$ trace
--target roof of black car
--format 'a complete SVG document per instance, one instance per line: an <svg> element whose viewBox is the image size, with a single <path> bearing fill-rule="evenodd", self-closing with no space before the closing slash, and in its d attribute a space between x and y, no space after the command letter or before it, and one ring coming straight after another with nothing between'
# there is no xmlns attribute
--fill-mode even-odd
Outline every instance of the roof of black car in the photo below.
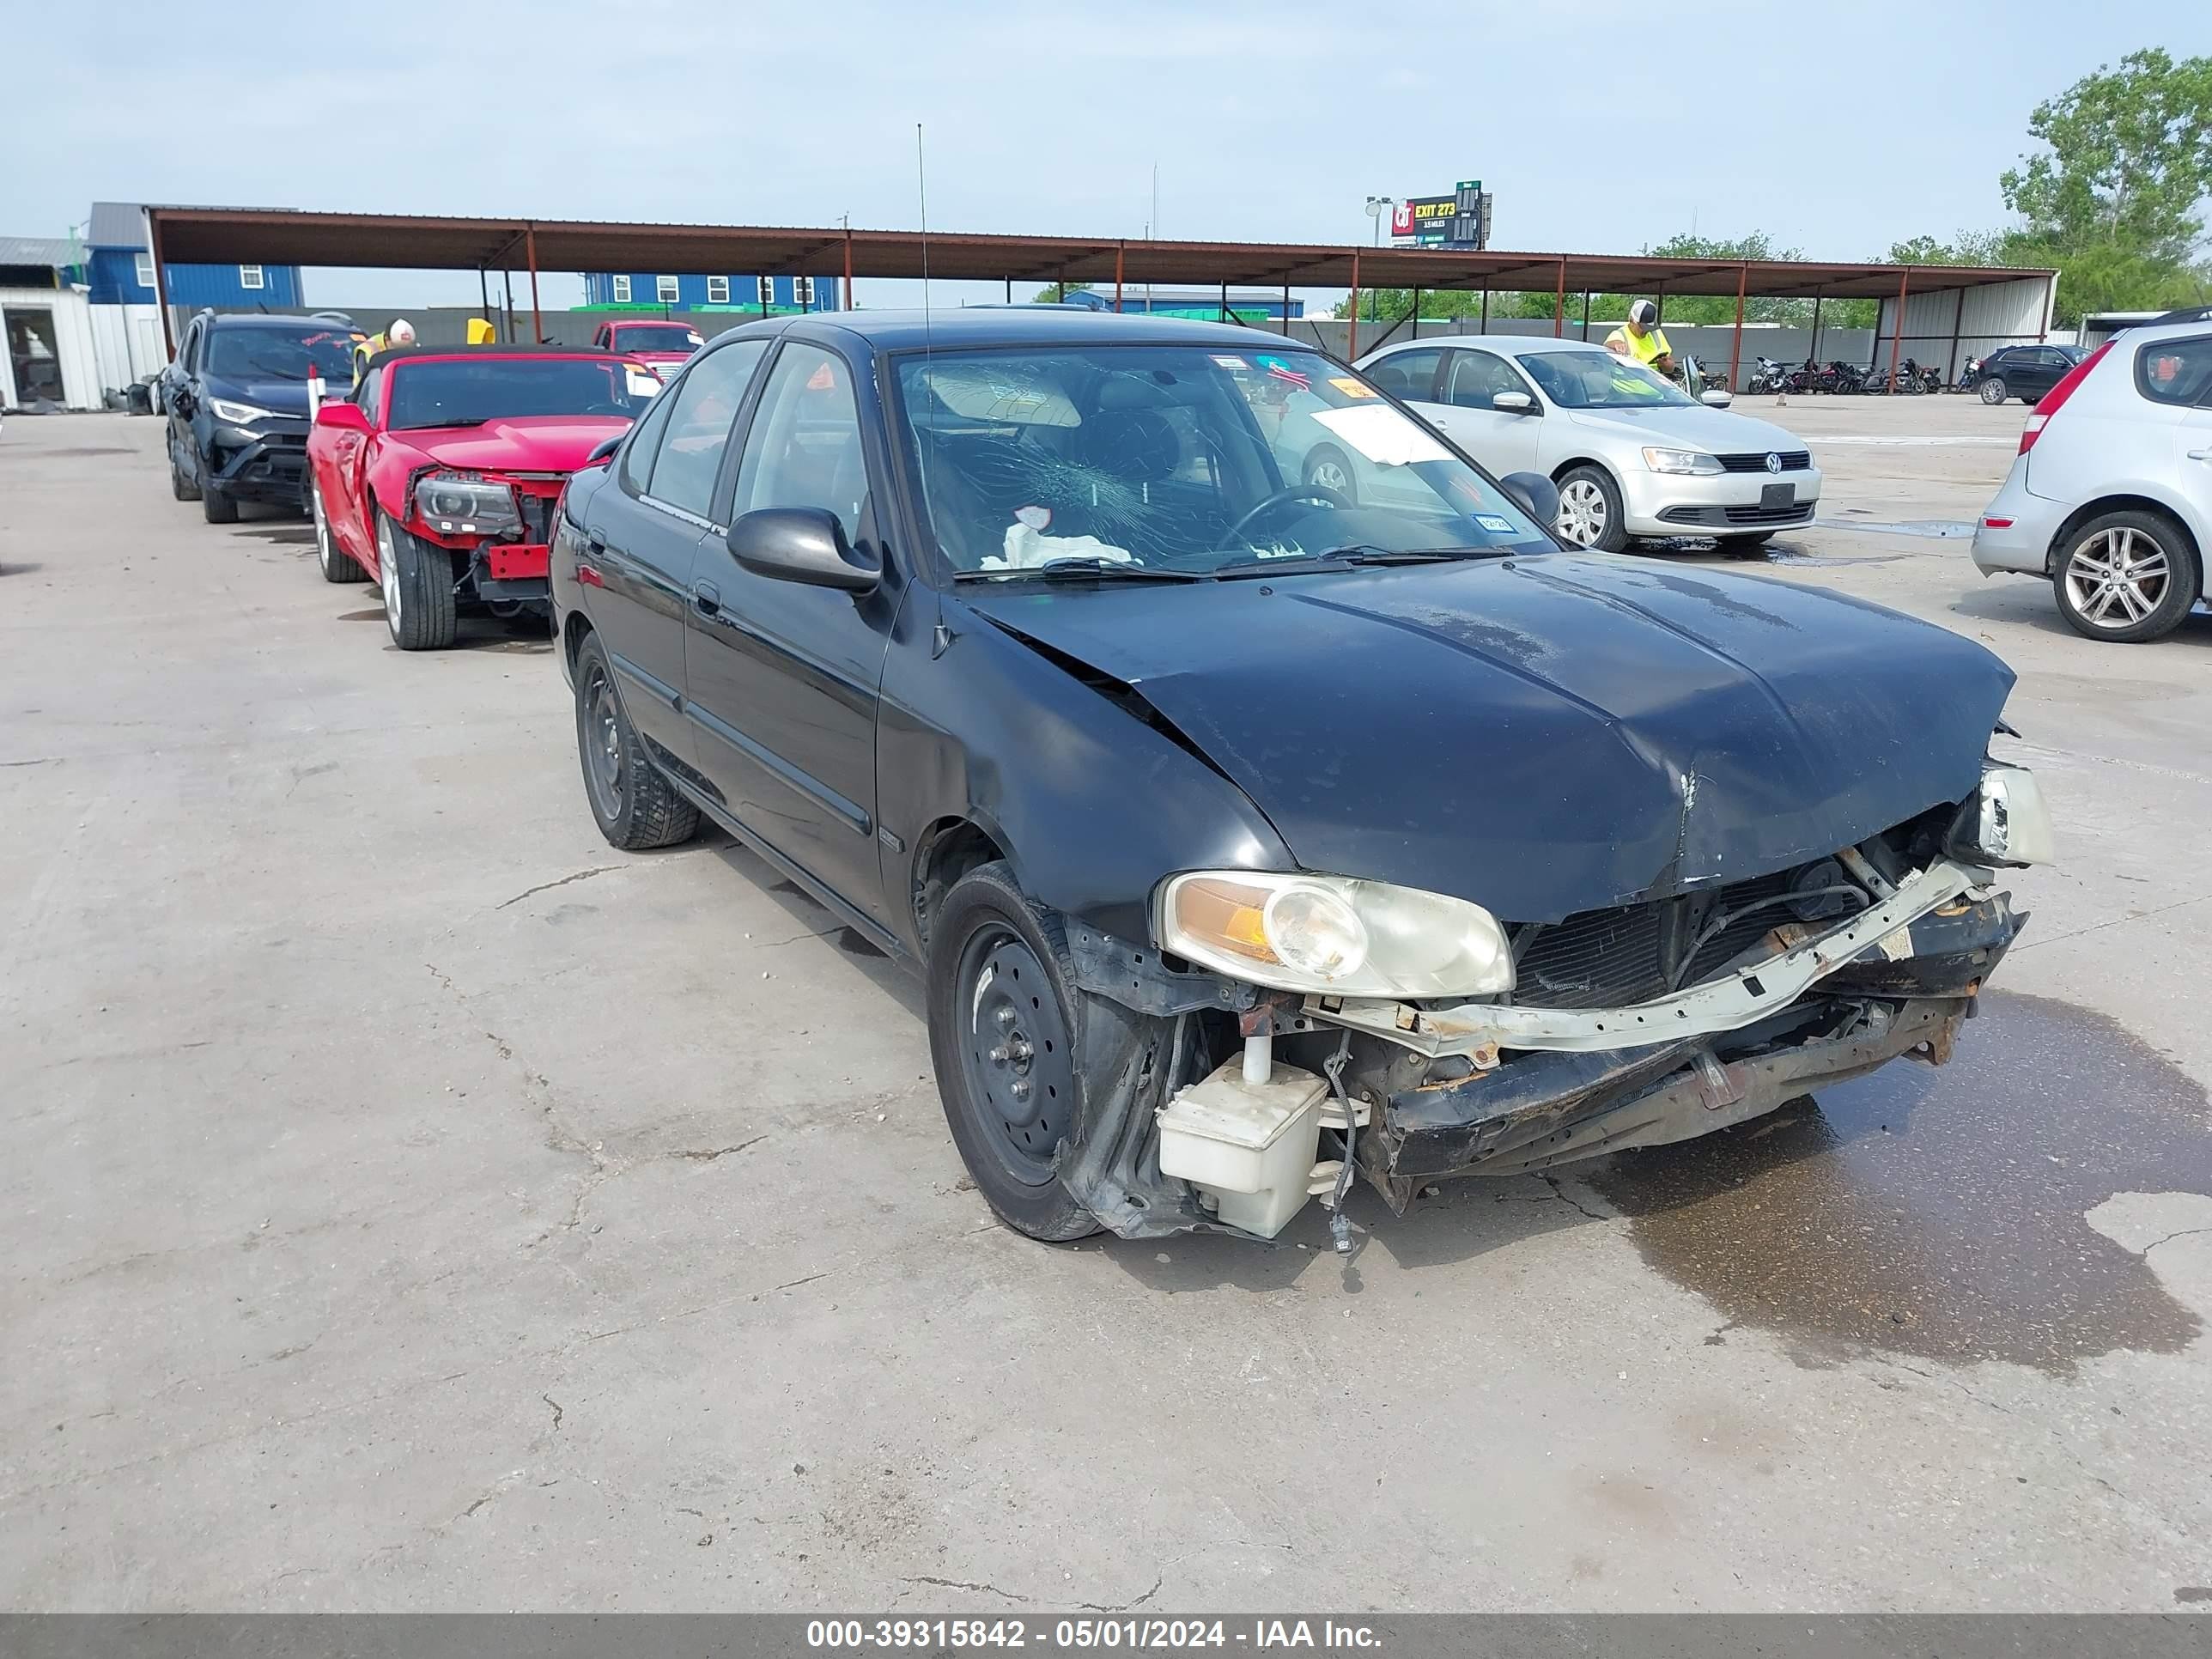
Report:
<svg viewBox="0 0 2212 1659"><path fill-rule="evenodd" d="M1030 307L985 306L919 310L827 312L786 319L791 325L819 325L843 330L860 337L878 349L1111 343L1210 346L1245 349L1313 349L1309 343L1288 339L1271 331L1246 326L1095 311L1083 307L1048 305Z"/></svg>
<svg viewBox="0 0 2212 1659"><path fill-rule="evenodd" d="M216 313L210 315L207 325L213 328L260 327L319 328L325 331L356 333L362 332L359 326L329 318L295 313Z"/></svg>
<svg viewBox="0 0 2212 1659"><path fill-rule="evenodd" d="M532 343L430 345L418 343L413 346L386 348L369 357L368 367L372 368L417 357L518 357L568 356L617 361L629 355L596 347Z"/></svg>

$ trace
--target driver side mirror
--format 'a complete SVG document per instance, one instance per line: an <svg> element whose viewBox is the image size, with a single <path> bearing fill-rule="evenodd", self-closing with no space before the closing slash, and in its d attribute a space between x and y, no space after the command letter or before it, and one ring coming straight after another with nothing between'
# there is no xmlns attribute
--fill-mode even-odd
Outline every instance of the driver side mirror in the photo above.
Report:
<svg viewBox="0 0 2212 1659"><path fill-rule="evenodd" d="M819 507L775 507L757 509L740 516L727 532L726 548L741 568L760 576L860 593L872 591L879 585L882 574L881 561L853 550L836 514Z"/></svg>
<svg viewBox="0 0 2212 1659"><path fill-rule="evenodd" d="M329 400L321 404L317 410L314 425L325 429L367 434L372 430L367 414L358 405L349 401Z"/></svg>
<svg viewBox="0 0 2212 1659"><path fill-rule="evenodd" d="M1494 410L1504 413L1526 415L1538 412L1534 399L1525 392L1509 391L1494 394L1491 401Z"/></svg>
<svg viewBox="0 0 2212 1659"><path fill-rule="evenodd" d="M1728 392L1720 390L1708 390L1702 394L1701 400L1705 405L1717 409L1729 407L1732 402L1732 394Z"/></svg>
<svg viewBox="0 0 2212 1659"><path fill-rule="evenodd" d="M1556 523L1559 507L1559 490L1550 477L1541 473L1523 471L1508 474L1499 481L1502 489L1540 525L1548 530Z"/></svg>
<svg viewBox="0 0 2212 1659"><path fill-rule="evenodd" d="M603 440L592 449L582 465L584 468L599 466L610 461L623 442L625 434L619 434Z"/></svg>

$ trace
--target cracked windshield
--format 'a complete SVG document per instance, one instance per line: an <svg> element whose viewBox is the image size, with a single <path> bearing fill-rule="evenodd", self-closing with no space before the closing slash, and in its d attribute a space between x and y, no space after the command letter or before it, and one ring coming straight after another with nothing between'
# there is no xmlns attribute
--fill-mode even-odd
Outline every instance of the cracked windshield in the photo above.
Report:
<svg viewBox="0 0 2212 1659"><path fill-rule="evenodd" d="M1110 347L915 356L902 362L897 376L924 502L939 544L961 580L1014 579L1060 571L1180 578L1246 574L1317 562L1393 562L1543 550L1552 544L1519 507L1350 370L1310 351Z"/></svg>

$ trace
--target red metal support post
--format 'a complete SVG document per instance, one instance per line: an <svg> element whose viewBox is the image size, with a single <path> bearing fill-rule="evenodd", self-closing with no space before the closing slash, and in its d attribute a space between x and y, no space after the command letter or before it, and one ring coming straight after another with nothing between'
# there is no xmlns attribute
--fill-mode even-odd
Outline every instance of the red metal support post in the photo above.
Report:
<svg viewBox="0 0 2212 1659"><path fill-rule="evenodd" d="M1893 351L1888 379L1890 390L1893 392L1897 390L1899 369L1909 289L1909 269L1901 272L1895 320L1893 333Z"/></svg>
<svg viewBox="0 0 2212 1659"><path fill-rule="evenodd" d="M1566 281L1566 264L1563 258L1559 261L1557 286L1555 298L1555 318L1554 337L1564 337L1564 305Z"/></svg>
<svg viewBox="0 0 2212 1659"><path fill-rule="evenodd" d="M1115 265L1115 297L1114 309L1117 314L1123 310L1124 265L1126 248L1126 238L1117 245Z"/></svg>
<svg viewBox="0 0 2212 1659"><path fill-rule="evenodd" d="M1358 326L1360 284L1359 249L1355 246L1352 250L1351 284L1349 313L1350 325L1346 356L1346 361L1356 361L1358 355Z"/></svg>
<svg viewBox="0 0 2212 1659"><path fill-rule="evenodd" d="M526 225L526 248L530 278L534 337L537 343L544 343L538 291L538 270L535 251L534 224Z"/></svg>
<svg viewBox="0 0 2212 1659"><path fill-rule="evenodd" d="M1747 287L1748 266L1747 263L1740 265L1729 388L1732 393L1741 386L1740 372L1741 352Z"/></svg>
<svg viewBox="0 0 2212 1659"><path fill-rule="evenodd" d="M849 312L853 307L853 246L849 222L844 228L843 249L844 267L843 271L844 309Z"/></svg>

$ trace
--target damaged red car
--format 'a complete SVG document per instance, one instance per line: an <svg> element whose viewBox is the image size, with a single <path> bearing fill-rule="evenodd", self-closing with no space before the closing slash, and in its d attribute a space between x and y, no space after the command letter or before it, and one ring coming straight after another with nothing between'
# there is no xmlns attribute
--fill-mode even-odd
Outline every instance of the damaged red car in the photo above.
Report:
<svg viewBox="0 0 2212 1659"><path fill-rule="evenodd" d="M623 434L662 385L641 361L594 349L542 346L401 348L373 356L352 395L321 404L308 439L309 500L321 573L331 583L378 581L392 640L403 650L439 649L453 643L462 614L550 617L549 528L568 477Z"/></svg>

